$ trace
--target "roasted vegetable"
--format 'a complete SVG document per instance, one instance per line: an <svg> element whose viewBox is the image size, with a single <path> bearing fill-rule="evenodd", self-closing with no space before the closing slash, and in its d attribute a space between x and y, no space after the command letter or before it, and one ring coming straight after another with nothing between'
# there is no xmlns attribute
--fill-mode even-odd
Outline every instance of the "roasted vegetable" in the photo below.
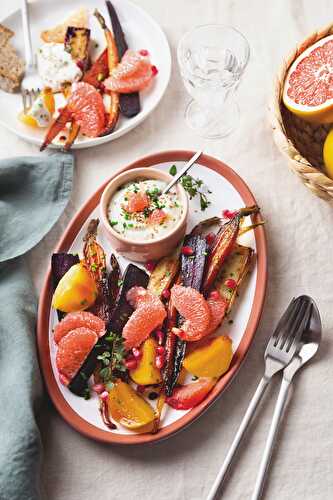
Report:
<svg viewBox="0 0 333 500"><path fill-rule="evenodd" d="M61 279L73 265L78 264L80 261L79 257L76 253L76 255L65 253L53 253L51 259L51 268L53 289L55 290L58 284Z"/></svg>
<svg viewBox="0 0 333 500"><path fill-rule="evenodd" d="M79 256L76 253L76 255L64 253L56 253L52 255L51 262L51 271L52 279L53 291L55 290L60 280L72 266L80 262ZM61 311L57 309L57 313L59 321L63 318L65 314Z"/></svg>
<svg viewBox="0 0 333 500"><path fill-rule="evenodd" d="M157 342L151 337L144 341L141 348L142 356L138 363L137 368L130 370L130 376L132 380L136 383L140 385L148 385L159 384L162 380L160 370L156 368L155 363Z"/></svg>
<svg viewBox="0 0 333 500"><path fill-rule="evenodd" d="M246 275L249 270L253 251L251 248L236 244L235 248L227 258L218 275L215 281L214 286L226 301L228 305L227 307L226 314L230 311L238 292L240 286ZM233 287L231 287L227 280L232 280Z"/></svg>
<svg viewBox="0 0 333 500"><path fill-rule="evenodd" d="M178 379L181 370L186 348L186 342L177 337L171 330L173 326L181 327L183 320L176 312L170 303L168 317L169 323L167 327L167 336L165 345L166 353L166 360L163 372L163 376L165 392L167 396L171 396ZM199 291L201 288L205 266L207 250L207 244L205 239L199 235L188 235L184 241L184 246L191 248L193 252L190 256L182 253L181 260L181 271L180 280L184 286L189 286Z"/></svg>
<svg viewBox="0 0 333 500"><path fill-rule="evenodd" d="M108 60L108 52L106 48L100 55L90 68L89 70L84 73L82 80L83 82L88 83L96 88L102 88L103 84L103 80L108 77L109 73Z"/></svg>
<svg viewBox="0 0 333 500"><path fill-rule="evenodd" d="M208 340L202 343L186 356L183 363L184 368L193 375L199 377L207 377L218 378L228 370L232 359L232 343L230 338L226 336L220 336Z"/></svg>
<svg viewBox="0 0 333 500"><path fill-rule="evenodd" d="M208 257L205 277L202 289L204 294L207 294L212 286L217 275L226 259L232 250L236 242L239 232L240 224L242 217L257 213L259 209L256 205L252 207L246 207L238 210L230 220L222 226L217 235Z"/></svg>
<svg viewBox="0 0 333 500"><path fill-rule="evenodd" d="M125 272L122 285L110 320L107 326L107 332L111 332L121 337L122 330L133 311L133 309L126 299L126 295L129 289L135 286L141 286L146 288L148 283L149 277L147 273L133 264L129 264ZM98 356L107 350L112 350L112 346L106 339L109 333L101 337L88 356L79 371L71 381L68 387L75 394L82 396L87 386L88 380L94 371L98 363Z"/></svg>
<svg viewBox="0 0 333 500"><path fill-rule="evenodd" d="M87 309L93 305L97 296L97 288L95 282L86 266L81 263L78 263L71 267L61 279L58 284L53 296L52 305L55 309L68 313Z"/></svg>
<svg viewBox="0 0 333 500"><path fill-rule="evenodd" d="M116 304L116 300L118 295L121 283L121 272L119 264L114 254L111 254L110 260L111 268L111 272L109 273L108 282L110 301L111 310L113 310Z"/></svg>
<svg viewBox="0 0 333 500"><path fill-rule="evenodd" d="M155 425L155 413L149 404L140 396L139 396L131 386L121 380L117 380L109 392L109 396L108 405L110 413L113 419L121 425L131 430L134 430L138 433L142 433L153 432Z"/></svg>
<svg viewBox="0 0 333 500"><path fill-rule="evenodd" d="M104 32L107 45L108 63L109 75L119 62L118 50L113 36L111 32L106 25L105 20L98 10L95 9L94 13ZM103 131L101 135L107 135L111 133L114 129L118 120L119 116L119 94L111 91L110 93L111 101L107 123L105 130Z"/></svg>
<svg viewBox="0 0 333 500"><path fill-rule="evenodd" d="M112 28L116 44L118 51L120 61L128 48L127 42L116 12L111 2L107 0L106 3L109 14L111 20ZM120 110L123 115L129 118L134 116L139 113L141 108L140 101L139 92L134 93L126 94L120 94L119 98Z"/></svg>
<svg viewBox="0 0 333 500"><path fill-rule="evenodd" d="M168 290L171 284L174 280L178 272L179 266L179 249L177 249L172 255L162 258L157 264L150 276L148 287L148 291L149 290L157 296L161 297L164 290Z"/></svg>
<svg viewBox="0 0 333 500"><path fill-rule="evenodd" d="M66 126L66 124L72 120L72 113L67 107L63 107L60 111L58 116L52 124L47 132L45 139L40 147L40 151L42 151L49 145L50 145L55 138Z"/></svg>
<svg viewBox="0 0 333 500"><path fill-rule="evenodd" d="M81 27L68 26L65 37L65 50L70 53L72 58L83 71L86 69L89 61L89 51L90 33L90 29L85 28Z"/></svg>
<svg viewBox="0 0 333 500"><path fill-rule="evenodd" d="M214 378L201 378L196 382L192 383L181 386L175 388L171 396L166 398L166 401L168 405L175 409L182 410L187 410L192 408L196 406L204 399L214 386L218 380Z"/></svg>
<svg viewBox="0 0 333 500"><path fill-rule="evenodd" d="M110 296L106 266L106 259L105 252L96 240L99 221L98 219L92 219L88 226L87 232L84 238L84 242L85 242L83 250L85 264L90 271L95 281L98 292L97 300L94 306L93 312L107 323L111 320L111 307Z"/></svg>

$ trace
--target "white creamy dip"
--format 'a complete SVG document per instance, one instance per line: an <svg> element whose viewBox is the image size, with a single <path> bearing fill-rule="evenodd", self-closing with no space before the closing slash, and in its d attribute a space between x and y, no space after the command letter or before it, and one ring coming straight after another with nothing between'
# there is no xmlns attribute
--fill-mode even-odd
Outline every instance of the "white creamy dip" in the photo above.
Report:
<svg viewBox="0 0 333 500"><path fill-rule="evenodd" d="M50 87L55 91L61 90L61 85L66 82L72 82L77 81L82 77L82 72L75 62L73 60L71 56L65 49L63 44L55 43L45 43L38 49L38 68L39 74L45 85L45 86Z"/></svg>
<svg viewBox="0 0 333 500"><path fill-rule="evenodd" d="M164 236L178 224L183 212L183 208L180 203L176 188L171 189L166 195L160 194L167 184L161 180L142 180L138 179L121 186L113 196L110 201L108 209L108 216L109 222L115 231L127 238L137 242L141 242L153 240ZM128 211L129 205L129 201L138 193L142 194L143 198L147 200L147 206L143 209L133 212Z"/></svg>

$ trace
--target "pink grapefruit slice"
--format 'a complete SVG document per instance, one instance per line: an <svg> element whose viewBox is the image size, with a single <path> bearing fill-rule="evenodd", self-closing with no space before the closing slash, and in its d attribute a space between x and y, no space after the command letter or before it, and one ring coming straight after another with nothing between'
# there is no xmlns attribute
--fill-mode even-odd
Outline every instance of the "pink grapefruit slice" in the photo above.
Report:
<svg viewBox="0 0 333 500"><path fill-rule="evenodd" d="M125 345L126 349L130 349L139 346L157 327L161 326L166 316L165 307L158 297L142 287L134 287L127 292L127 299L134 308L135 310L123 329L122 335L125 340Z"/></svg>
<svg viewBox="0 0 333 500"><path fill-rule="evenodd" d="M283 102L288 109L295 114L308 121L318 123L328 123L333 121L333 34L318 41L307 49L294 61L289 70L285 81L283 95Z"/></svg>
<svg viewBox="0 0 333 500"><path fill-rule="evenodd" d="M55 326L54 331L54 340L56 344L71 331L77 328L85 327L93 331L100 337L105 334L105 322L101 319L93 314L87 311L80 311L76 312L70 313Z"/></svg>

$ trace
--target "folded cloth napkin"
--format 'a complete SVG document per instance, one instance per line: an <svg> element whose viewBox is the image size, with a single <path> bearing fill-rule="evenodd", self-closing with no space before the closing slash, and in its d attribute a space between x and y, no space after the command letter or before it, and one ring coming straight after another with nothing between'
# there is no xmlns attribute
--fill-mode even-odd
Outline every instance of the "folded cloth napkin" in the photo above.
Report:
<svg viewBox="0 0 333 500"><path fill-rule="evenodd" d="M39 472L41 449L41 441L35 418L36 408L40 399L42 387L35 347L35 331L37 307L37 300L24 255L40 241L53 226L65 208L71 192L74 162L73 157L69 154L59 153L49 156L12 158L0 161L0 408L0 500L36 500L41 498L39 483Z"/></svg>

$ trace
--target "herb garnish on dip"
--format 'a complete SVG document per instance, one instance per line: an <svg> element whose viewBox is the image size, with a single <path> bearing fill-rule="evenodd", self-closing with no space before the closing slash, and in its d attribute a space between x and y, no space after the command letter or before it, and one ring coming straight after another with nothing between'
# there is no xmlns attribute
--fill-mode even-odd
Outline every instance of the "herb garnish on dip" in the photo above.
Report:
<svg viewBox="0 0 333 500"><path fill-rule="evenodd" d="M138 179L121 186L111 199L108 208L108 219L111 226L118 233L132 240L142 242L156 239L165 235L176 226L180 219L183 212L183 208L180 203L177 193L175 188L171 190L166 194L162 194L163 189L168 185L165 181L157 179Z"/></svg>

